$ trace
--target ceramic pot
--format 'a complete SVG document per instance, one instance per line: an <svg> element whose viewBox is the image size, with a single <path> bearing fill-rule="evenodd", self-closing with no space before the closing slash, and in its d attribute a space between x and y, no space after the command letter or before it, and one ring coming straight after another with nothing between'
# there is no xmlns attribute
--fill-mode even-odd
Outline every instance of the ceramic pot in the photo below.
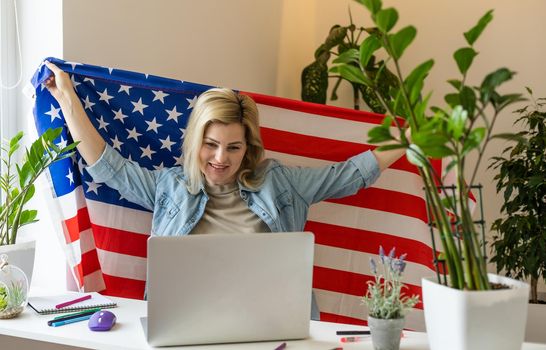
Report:
<svg viewBox="0 0 546 350"><path fill-rule="evenodd" d="M0 254L7 254L9 258L9 263L18 267L24 272L28 280L29 287L31 282L33 272L35 256L35 251L36 241L29 241L28 242L16 243L16 244L0 246Z"/></svg>
<svg viewBox="0 0 546 350"><path fill-rule="evenodd" d="M525 283L505 277L489 274L489 282L507 284L510 289L504 289L484 291L462 291L438 283L435 278L422 279L422 290L427 334L431 350L481 350L485 349L506 350L521 349L524 337L527 313L527 307L529 291L529 285Z"/></svg>
<svg viewBox="0 0 546 350"><path fill-rule="evenodd" d="M401 333L404 325L405 320L404 318L396 319L380 319L368 316L368 326L371 332L372 343L375 350L398 350L400 346Z"/></svg>

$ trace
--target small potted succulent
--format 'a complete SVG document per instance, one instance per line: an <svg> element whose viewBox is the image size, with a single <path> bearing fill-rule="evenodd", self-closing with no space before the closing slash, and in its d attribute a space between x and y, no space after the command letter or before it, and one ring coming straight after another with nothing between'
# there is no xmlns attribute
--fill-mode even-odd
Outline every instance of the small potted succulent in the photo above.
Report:
<svg viewBox="0 0 546 350"><path fill-rule="evenodd" d="M375 277L375 281L369 281L366 295L363 298L363 302L367 305L368 311L368 325L371 332L372 342L375 350L399 350L401 334L405 321L405 314L419 302L419 296L415 295L411 296L406 295L402 290L406 287L401 281L401 277L406 265L405 259L406 253L399 257L395 257L395 248L392 248L388 255L385 255L383 248L380 245L379 254L379 265L374 259L370 259L370 264L371 270Z"/></svg>

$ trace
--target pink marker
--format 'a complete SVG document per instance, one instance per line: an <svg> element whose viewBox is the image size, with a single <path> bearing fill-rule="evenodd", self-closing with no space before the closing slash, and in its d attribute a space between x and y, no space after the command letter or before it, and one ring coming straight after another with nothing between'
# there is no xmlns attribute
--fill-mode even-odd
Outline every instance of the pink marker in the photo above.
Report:
<svg viewBox="0 0 546 350"><path fill-rule="evenodd" d="M61 303L55 306L56 309L60 309L74 304L80 302L90 299L92 297L91 294L89 294L82 297L72 300Z"/></svg>

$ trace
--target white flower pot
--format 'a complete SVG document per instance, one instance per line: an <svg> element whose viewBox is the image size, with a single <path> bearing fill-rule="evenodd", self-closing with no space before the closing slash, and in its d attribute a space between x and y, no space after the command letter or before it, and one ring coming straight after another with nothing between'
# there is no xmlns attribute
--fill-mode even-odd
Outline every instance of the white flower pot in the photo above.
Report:
<svg viewBox="0 0 546 350"><path fill-rule="evenodd" d="M510 289L483 291L463 291L451 288L437 283L436 278L422 279L422 289L426 326L429 343L431 350L484 350L488 349L501 350L511 350L520 349L524 339L527 311L529 288L528 284L505 277L489 274L489 281L509 285Z"/></svg>
<svg viewBox="0 0 546 350"><path fill-rule="evenodd" d="M19 267L25 274L28 280L29 287L31 282L33 272L35 256L35 251L36 241L27 241L29 242L16 243L16 244L0 246L0 255L7 254L9 258L9 264Z"/></svg>
<svg viewBox="0 0 546 350"><path fill-rule="evenodd" d="M525 341L529 342L540 343L546 343L546 332L544 331L546 323L546 304L534 304L528 303L528 309L527 324L525 336Z"/></svg>

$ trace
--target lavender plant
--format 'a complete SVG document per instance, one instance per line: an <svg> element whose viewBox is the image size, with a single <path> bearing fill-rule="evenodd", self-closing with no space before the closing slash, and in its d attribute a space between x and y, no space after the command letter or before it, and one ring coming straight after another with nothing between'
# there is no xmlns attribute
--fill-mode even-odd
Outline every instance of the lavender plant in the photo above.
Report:
<svg viewBox="0 0 546 350"><path fill-rule="evenodd" d="M395 248L392 248L388 255L385 255L383 247L381 245L379 249L380 264L379 267L373 258L370 259L371 272L375 275L375 281L368 281L368 289L366 294L362 299L368 308L369 316L380 319L396 319L403 318L409 309L415 306L419 301L419 295L407 296L401 290L406 287L401 281L401 277L406 265L405 259L408 254L402 254L399 258L395 257Z"/></svg>

